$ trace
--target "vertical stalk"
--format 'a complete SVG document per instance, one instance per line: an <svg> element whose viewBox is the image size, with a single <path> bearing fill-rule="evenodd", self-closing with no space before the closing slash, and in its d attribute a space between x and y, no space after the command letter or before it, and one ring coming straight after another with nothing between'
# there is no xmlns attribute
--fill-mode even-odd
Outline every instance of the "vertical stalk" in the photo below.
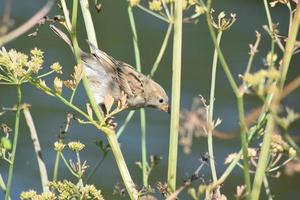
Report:
<svg viewBox="0 0 300 200"><path fill-rule="evenodd" d="M74 0L73 2L72 15L72 22L71 33L72 43L74 46L74 51L76 59L76 61L78 64L82 64L80 57L79 45L78 44L76 31L77 21L78 4L78 0ZM95 101L89 85L88 79L87 78L85 74L82 79L83 84L88 97L94 112L96 116L99 121L103 121L103 118L99 110L98 106ZM83 8L82 11L85 11ZM98 45L96 44L95 44L96 46ZM83 15L86 16L88 15ZM85 21L87 20L86 18ZM87 30L90 31L92 30Z"/></svg>
<svg viewBox="0 0 300 200"><path fill-rule="evenodd" d="M6 186L2 176L0 172L0 187L3 191L5 194L6 190Z"/></svg>
<svg viewBox="0 0 300 200"><path fill-rule="evenodd" d="M87 34L89 42L93 43L98 49L98 45L96 36L93 31L89 31L91 30L95 30L94 27L92 20L91 13L89 11L89 4L88 0L80 0L80 3L83 16L85 27L86 25Z"/></svg>
<svg viewBox="0 0 300 200"><path fill-rule="evenodd" d="M251 188L251 182L249 170L250 170L249 166L248 155L248 146L247 131L248 133L247 127L244 116L244 105L243 94L242 94L238 96L237 95L237 100L239 116L240 130L240 136L242 145L243 161L243 171L246 188L247 193L250 194Z"/></svg>
<svg viewBox="0 0 300 200"><path fill-rule="evenodd" d="M274 63L273 64L273 59L275 48L275 36L272 19L269 7L267 0L264 0L264 5L267 17L269 29L271 34L271 60L270 58L271 62L271 66L269 67L273 67Z"/></svg>
<svg viewBox="0 0 300 200"><path fill-rule="evenodd" d="M263 180L266 193L267 197L268 200L273 200L271 192L269 185L268 179L267 178L265 174L264 179L265 180Z"/></svg>
<svg viewBox="0 0 300 200"><path fill-rule="evenodd" d="M157 57L154 63L150 73L150 76L153 77L155 72L156 72L157 69L163 56L167 46L172 30L173 26L173 22L170 21L168 27L167 31L164 38L163 42L161 46L161 48Z"/></svg>
<svg viewBox="0 0 300 200"><path fill-rule="evenodd" d="M23 112L28 126L30 131L30 135L32 140L38 164L41 181L43 190L43 192L49 192L49 188L48 184L49 182L47 170L45 163L42 157L41 148L38 137L36 129L28 106L24 104L23 108Z"/></svg>
<svg viewBox="0 0 300 200"><path fill-rule="evenodd" d="M20 85L16 85L17 89L17 104L15 120L14 133L13 145L11 155L11 159L10 157L11 162L9 168L8 178L6 186L7 186L5 196L5 200L9 200L10 198L10 194L12 185L12 181L14 168L15 159L17 146L19 131L20 114L21 106L21 102L22 96L21 91L21 87Z"/></svg>
<svg viewBox="0 0 300 200"><path fill-rule="evenodd" d="M143 183L144 187L148 188L148 182L147 165L148 167L147 160L147 155L146 136L146 118L145 109L141 108L140 111L141 134L141 140L142 160L142 165ZM138 39L135 22L131 6L128 6L128 14L131 28L133 37L133 44L134 48L136 65L137 71L141 72L141 65L140 54L138 44Z"/></svg>
<svg viewBox="0 0 300 200"><path fill-rule="evenodd" d="M138 193L134 186L134 184L129 173L128 169L123 156L119 145L117 140L115 131L108 129L104 127L100 127L96 123L96 127L104 132L107 139L111 147L121 175L122 177L128 193L129 193L130 199L134 200L138 199ZM79 50L77 41L76 36L76 28L77 16L78 4L78 0L74 0L73 2L72 17L72 30L71 34L74 46L74 49L76 57L76 60L80 65L81 61L79 55ZM97 119L101 122L103 121L103 118L99 110L98 106L95 102L93 95L90 89L88 81L86 76L84 74L83 80L83 84L91 104L94 112L96 115ZM84 23L92 23L91 18L86 18ZM89 10L85 6L84 10L82 7L82 12L89 12ZM88 36L92 34L96 35L94 30L86 30L90 32L91 32ZM89 16L85 14L84 13L83 17ZM90 40L93 42L95 41ZM83 4L80 5L83 6ZM90 37L89 40L91 39Z"/></svg>
<svg viewBox="0 0 300 200"><path fill-rule="evenodd" d="M168 184L171 190L171 191L175 191L176 187L176 177L177 165L178 143L179 122L180 102L180 97L181 75L181 67L182 45L182 8L183 0L175 0L174 27L173 50L173 59L172 66L173 64L172 82L172 92L171 111L170 134L169 150L168 167Z"/></svg>
<svg viewBox="0 0 300 200"><path fill-rule="evenodd" d="M274 101L271 102L271 108L273 112L270 115L268 120L260 154L256 172L254 178L253 189L250 197L254 200L259 199L261 187L265 174L265 170L267 165L269 150L271 142L271 137L275 127L275 114L277 114L281 95L282 91L285 81L289 66L291 58L293 54L293 50L296 40L297 34L299 29L300 21L300 4L297 5L292 25L291 26L291 30L289 33L287 40L283 57L282 63L280 67L281 72L281 76L278 84L279 92L274 94Z"/></svg>
<svg viewBox="0 0 300 200"><path fill-rule="evenodd" d="M58 172L60 160L60 152L57 151L56 155L54 168L53 175L53 181L56 181L57 179Z"/></svg>
<svg viewBox="0 0 300 200"><path fill-rule="evenodd" d="M122 178L129 195L131 200L137 200L138 198L138 192L135 188L135 185L132 180L126 164L123 157L121 150L120 150L116 135L114 134L107 134L107 138L111 147L113 153L119 169L121 173Z"/></svg>
<svg viewBox="0 0 300 200"><path fill-rule="evenodd" d="M216 36L211 23L210 11L211 9L212 0L208 0L207 3L207 8L206 17L210 34L213 41L215 47L218 53L218 57L222 67L231 86L237 100L239 116L240 126L241 141L242 145L243 153L244 164L243 162L244 168L244 169L245 182L248 193L250 190L250 177L249 170L248 171L245 169L249 169L248 159L248 150L247 133L247 129L245 121L245 117L243 103L243 93L241 93L233 77L229 67L219 46L217 40Z"/></svg>
<svg viewBox="0 0 300 200"><path fill-rule="evenodd" d="M215 164L214 160L213 141L213 136L212 134L214 126L213 123L213 112L214 108L215 92L216 71L217 67L217 58L218 60L217 54L217 50L215 49L213 58L212 71L211 85L210 92L210 100L208 116L208 120L207 124L208 128L208 141L207 139L208 145L208 150L210 159L209 159L213 182L216 182L217 180L217 176ZM219 31L217 37L217 42L219 46L220 42L222 35L222 31Z"/></svg>

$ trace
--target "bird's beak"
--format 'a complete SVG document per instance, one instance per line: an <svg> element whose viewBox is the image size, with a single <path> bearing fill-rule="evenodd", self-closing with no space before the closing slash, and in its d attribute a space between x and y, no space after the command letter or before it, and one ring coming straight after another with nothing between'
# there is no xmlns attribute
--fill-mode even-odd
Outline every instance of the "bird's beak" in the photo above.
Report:
<svg viewBox="0 0 300 200"><path fill-rule="evenodd" d="M163 104L160 108L161 110L165 112L170 113L170 108L168 104Z"/></svg>

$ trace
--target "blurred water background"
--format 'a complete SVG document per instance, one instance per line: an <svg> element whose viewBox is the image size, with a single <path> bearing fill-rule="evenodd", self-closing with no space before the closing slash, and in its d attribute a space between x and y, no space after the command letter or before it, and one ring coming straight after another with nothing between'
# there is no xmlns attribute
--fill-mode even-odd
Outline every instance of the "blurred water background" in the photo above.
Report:
<svg viewBox="0 0 300 200"><path fill-rule="evenodd" d="M260 47L260 51L254 62L253 71L263 67L263 58L267 53L270 46L270 39L262 28L267 22L262 1L228 0L214 1L214 8L217 13L223 10L227 13L233 12L237 14L237 22L224 34L221 44L222 48L236 80L239 74L244 72L248 58L248 44L255 42L255 30L261 32L263 37ZM183 48L181 108L189 108L194 97L200 94L208 99L209 95L211 68L213 49L204 17L200 17L198 24L184 24L183 29ZM102 0L102 9L99 14L92 8L92 12L100 48L113 56L134 66L134 54L127 10L127 2L123 0L110 1ZM41 92L30 85L26 85L23 89L23 101L32 105L31 110L42 148L42 153L51 177L55 158L53 144L57 139L57 135L64 124L67 112L73 112L57 100ZM65 77L68 77L75 63L72 53L68 47L50 31L48 25L40 26L37 37L29 37L24 35L6 45L7 49L13 48L26 53L31 49L35 47L41 48L45 53L45 68L54 62L59 61L64 68ZM17 199L21 192L30 189L41 191L39 174L33 148L26 125L22 116L13 183L12 199ZM147 140L148 154L158 155L164 158L150 177L150 184L154 186L157 181L165 182L167 174L167 165L169 130L169 116L156 110L147 109ZM149 73L156 57L165 32L168 25L138 9L133 9L136 19L143 70L145 74ZM238 127L236 102L225 75L220 67L217 74L215 117L220 117L223 121L219 129L225 131L233 130ZM139 114L137 112L120 139L121 147L133 178L138 185L142 185L141 172L134 163L141 160L140 135ZM82 160L86 160L92 168L102 156L95 144L96 140L102 139L106 142L105 138L95 128L72 123L66 141L79 140L87 146L81 154ZM90 181L102 190L105 199L128 199L128 197L112 196L114 185L122 181L111 153ZM207 150L206 138L202 137L194 140L192 153L186 156L179 147L178 172L178 184L194 172L200 164L198 160ZM300 194L299 186L300 182L300 176L287 177L283 173L280 178L270 178L271 189L276 199L298 199ZM32 16L46 2L39 0L13 1L12 16L16 27ZM239 136L231 140L214 139L215 159L219 176L225 168L224 161L227 154L236 151L240 148ZM166 53L154 78L158 82L171 94L171 78L172 46L170 42ZM230 177L222 187L222 192L232 199L237 185L243 184L243 177L240 169L236 169ZM282 35L287 35L288 9L282 5L272 9L273 21L278 22ZM0 85L0 107L12 107L15 103L16 92L14 87ZM84 49L88 49L85 40L87 39L80 12L79 16L78 33L80 46ZM294 93L284 100L284 104L300 111L299 94ZM297 60L293 58L287 82L291 80L299 74L299 55ZM84 91L81 87L75 97L76 104L84 106L87 101ZM247 111L261 103L257 98L248 95L245 105ZM0 120L13 127L14 113L6 113ZM64 166L59 169L59 177L75 180ZM8 169L7 164L0 160L0 171L7 179ZM210 170L206 167L201 171L206 181L210 181ZM290 132L299 136L300 123L295 123ZM60 10L55 6L49 14L49 18L57 14L61 14ZM116 116L117 121L121 123L126 117L127 111ZM74 159L75 154L66 150L65 157ZM0 13L2 17L4 1L0 1ZM192 199L184 194L181 199ZM1 190L0 199L4 196ZM54 77L46 79L50 81Z"/></svg>

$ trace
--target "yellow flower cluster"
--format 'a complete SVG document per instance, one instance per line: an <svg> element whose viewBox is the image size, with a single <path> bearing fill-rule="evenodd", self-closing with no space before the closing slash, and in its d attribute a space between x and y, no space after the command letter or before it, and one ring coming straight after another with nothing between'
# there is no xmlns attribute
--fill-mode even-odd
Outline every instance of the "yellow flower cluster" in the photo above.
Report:
<svg viewBox="0 0 300 200"><path fill-rule="evenodd" d="M78 152L82 150L85 146L84 144L78 141L76 142L69 142L68 145L71 150Z"/></svg>
<svg viewBox="0 0 300 200"><path fill-rule="evenodd" d="M38 71L42 68L43 60L43 52L40 50L36 48L35 48L30 52L31 54L31 59L27 64L30 70L34 72L34 73L38 73Z"/></svg>
<svg viewBox="0 0 300 200"><path fill-rule="evenodd" d="M61 142L56 141L54 144L54 147L55 151L62 152L63 148L64 149L65 146L66 145Z"/></svg>
<svg viewBox="0 0 300 200"><path fill-rule="evenodd" d="M266 93L274 93L277 89L277 88L273 83L280 78L280 73L277 69L273 68L270 68L266 70L260 70L252 74L250 73L246 73L243 77L244 82L253 88L256 93L260 96L264 95Z"/></svg>
<svg viewBox="0 0 300 200"><path fill-rule="evenodd" d="M274 153L286 153L292 158L296 157L297 155L297 151L286 142L282 139L281 135L277 134L273 134L272 136L271 147L271 151Z"/></svg>
<svg viewBox="0 0 300 200"><path fill-rule="evenodd" d="M45 192L41 194L37 194L37 192L33 190L30 190L26 192L22 192L20 196L20 200L52 200L56 199L63 200L69 200L72 196L72 199L93 200L104 200L104 199L101 193L101 190L97 190L95 186L94 185L90 185L78 186L68 181L64 180L65 181L53 181L49 183L50 192Z"/></svg>
<svg viewBox="0 0 300 200"><path fill-rule="evenodd" d="M153 0L149 2L149 9L155 11L161 11L162 9L162 4L161 0Z"/></svg>
<svg viewBox="0 0 300 200"><path fill-rule="evenodd" d="M27 192L22 192L20 198L22 200L51 200L56 199L55 194L51 192L45 192L41 194L42 195L37 194L37 192L33 190L31 190Z"/></svg>
<svg viewBox="0 0 300 200"><path fill-rule="evenodd" d="M58 62L54 62L56 63L53 63L50 67L53 71L59 74L60 74L64 73L62 72L62 68L60 64Z"/></svg>

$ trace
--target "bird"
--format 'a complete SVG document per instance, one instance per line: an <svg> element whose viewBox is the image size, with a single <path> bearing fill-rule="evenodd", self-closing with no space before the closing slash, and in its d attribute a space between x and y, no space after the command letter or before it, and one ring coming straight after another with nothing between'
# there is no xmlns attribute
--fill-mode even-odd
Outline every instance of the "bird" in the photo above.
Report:
<svg viewBox="0 0 300 200"><path fill-rule="evenodd" d="M109 95L114 99L115 103L119 101L125 93L126 97L127 109L151 108L155 108L165 112L170 113L170 107L168 101L168 96L162 86L161 86L149 77L139 72L127 63L117 60L103 51L99 49L89 41L87 41L92 53L88 53L80 50L80 56L83 63L85 73L95 100L97 104L104 108L105 97ZM53 25L49 25L55 34L61 38L73 49L72 43L66 34Z"/></svg>

